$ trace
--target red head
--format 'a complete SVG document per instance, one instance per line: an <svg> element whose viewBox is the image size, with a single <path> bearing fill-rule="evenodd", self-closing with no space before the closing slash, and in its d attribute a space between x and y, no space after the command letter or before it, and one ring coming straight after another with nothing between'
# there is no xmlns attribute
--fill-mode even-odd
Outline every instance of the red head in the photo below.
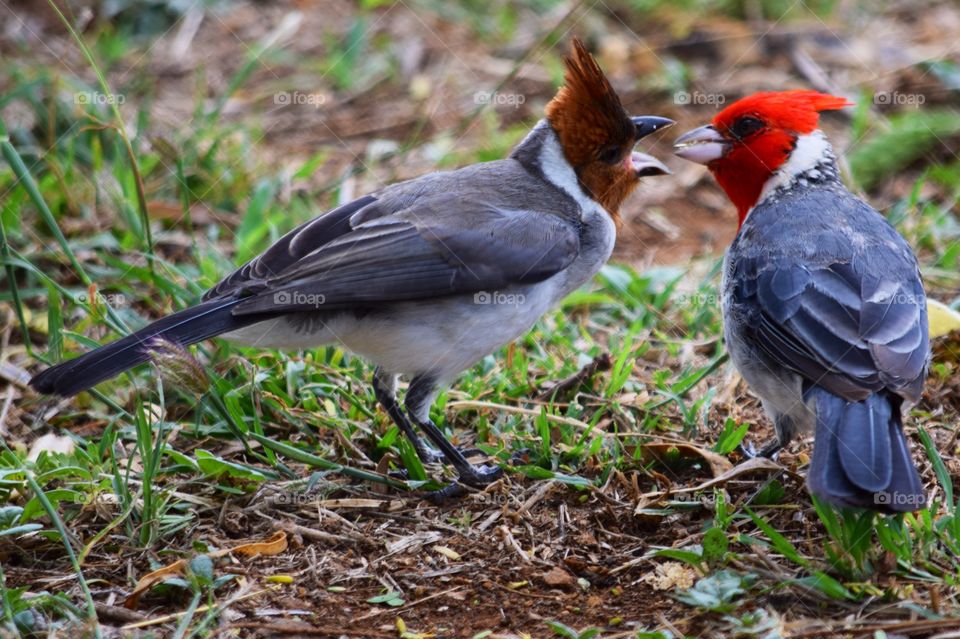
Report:
<svg viewBox="0 0 960 639"><path fill-rule="evenodd" d="M818 128L819 112L853 106L847 99L810 90L792 90L780 92L757 93L733 103L716 115L711 124L689 132L677 139L675 146L677 156L707 165L738 210L741 224L749 210L756 204L768 180L788 162L798 145L798 140L814 132Z"/></svg>
<svg viewBox="0 0 960 639"><path fill-rule="evenodd" d="M566 160L574 170L578 181L591 197L605 208L617 223L620 205L639 183L641 177L669 173L667 167L653 157L632 151L637 141L654 132L673 124L672 120L654 116L629 117L619 98L597 63L580 40L574 38L572 54L565 58L565 84L546 107L546 116L551 128L555 131Z"/></svg>

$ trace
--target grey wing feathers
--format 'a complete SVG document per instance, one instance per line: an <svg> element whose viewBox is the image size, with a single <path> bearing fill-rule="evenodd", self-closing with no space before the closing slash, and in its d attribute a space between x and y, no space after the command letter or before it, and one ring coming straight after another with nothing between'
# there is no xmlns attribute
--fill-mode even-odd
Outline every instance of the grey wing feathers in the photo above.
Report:
<svg viewBox="0 0 960 639"><path fill-rule="evenodd" d="M316 248L351 230L350 221L351 216L376 201L375 197L368 195L352 201L304 223L286 234L263 253L247 262L204 294L203 301L226 296L237 292L253 283L275 276Z"/></svg>
<svg viewBox="0 0 960 639"><path fill-rule="evenodd" d="M882 242L855 249L856 241L842 247L839 254L820 253L806 259L793 255L759 251L737 261L737 272L733 274L733 302L747 319L745 331L755 346L781 365L800 373L804 378L848 400L857 401L885 388L916 401L921 390L929 353L925 297L916 262L906 244L891 227L880 228ZM871 210L878 223L885 223Z"/></svg>
<svg viewBox="0 0 960 639"><path fill-rule="evenodd" d="M567 218L557 215L499 207L484 200L472 199L468 201L447 192L414 200L400 200L395 206L409 205L391 212L389 202L370 199L365 203L346 205L299 228L215 287L209 296L232 294L244 297L232 312L237 315L256 313L340 308L451 295L506 287L511 285L541 281L566 268L579 252L579 228Z"/></svg>

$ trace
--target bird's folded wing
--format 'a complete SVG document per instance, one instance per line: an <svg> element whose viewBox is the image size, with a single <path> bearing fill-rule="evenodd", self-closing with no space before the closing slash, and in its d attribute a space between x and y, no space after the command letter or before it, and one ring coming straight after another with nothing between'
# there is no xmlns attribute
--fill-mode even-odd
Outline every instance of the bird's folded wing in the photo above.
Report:
<svg viewBox="0 0 960 639"><path fill-rule="evenodd" d="M925 298L919 276L897 276L895 269L888 275L864 274L845 261L815 266L772 260L764 264L753 263L751 277L735 288L734 300L751 320L745 329L749 339L776 362L799 373L809 381L851 401L859 400L883 388L888 388L914 400L919 393L927 360L928 346Z"/></svg>
<svg viewBox="0 0 960 639"><path fill-rule="evenodd" d="M315 249L350 231L350 217L376 202L376 197L368 195L347 203L339 207L305 222L286 234L261 254L248 261L204 294L202 300L206 301L238 293L246 287L274 276L281 272Z"/></svg>
<svg viewBox="0 0 960 639"><path fill-rule="evenodd" d="M337 233L318 233L312 245L303 236L280 240L290 246L278 252L275 246L240 270L228 289L244 298L234 309L235 314L325 310L470 293L541 281L566 268L579 253L579 231L575 223L555 215L524 210L514 210L484 202L462 201L450 193L419 200L405 210L379 215L351 215L350 228ZM264 260L275 250L281 257ZM291 260L290 245L299 254Z"/></svg>

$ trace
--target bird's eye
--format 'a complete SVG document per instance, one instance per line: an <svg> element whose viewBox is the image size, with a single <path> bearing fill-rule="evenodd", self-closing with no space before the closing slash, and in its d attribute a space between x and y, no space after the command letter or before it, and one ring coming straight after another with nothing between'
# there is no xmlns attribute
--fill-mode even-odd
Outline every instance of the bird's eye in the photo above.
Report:
<svg viewBox="0 0 960 639"><path fill-rule="evenodd" d="M735 137L741 140L764 128L764 123L757 118L750 116L745 116L738 119L728 131Z"/></svg>
<svg viewBox="0 0 960 639"><path fill-rule="evenodd" d="M623 149L619 146L611 146L603 149L599 152L598 159L602 162L612 165L616 164L623 158Z"/></svg>

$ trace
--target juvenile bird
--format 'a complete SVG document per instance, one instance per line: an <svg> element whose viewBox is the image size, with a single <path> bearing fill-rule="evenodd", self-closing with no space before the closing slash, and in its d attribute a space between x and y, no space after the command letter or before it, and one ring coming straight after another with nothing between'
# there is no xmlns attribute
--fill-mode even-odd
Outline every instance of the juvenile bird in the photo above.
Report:
<svg viewBox="0 0 960 639"><path fill-rule="evenodd" d="M29 383L39 392L71 396L149 359L148 351L157 339L187 345L218 335L241 344L281 348L309 348L336 342L376 364L372 385L379 402L426 462L447 460L465 484L481 487L499 477L499 467L473 466L430 420L430 407L439 390L485 356L528 331L541 315L594 276L611 254L617 234L620 205L644 177L670 173L660 161L632 149L639 140L674 122L655 116L629 117L606 77L582 43L574 39L572 54L565 59L565 84L546 107L546 115L506 159L431 174L391 185L341 206L299 226L209 290L198 305L163 318L130 335L39 373ZM399 375L411 378L403 407L395 395ZM429 444L420 439L414 427L426 434Z"/></svg>
<svg viewBox="0 0 960 639"><path fill-rule="evenodd" d="M930 356L925 294L916 258L904 238L877 211L843 187L832 147L818 127L819 112L851 106L846 99L808 90L753 94L726 107L709 124L682 135L676 142L676 155L706 165L739 211L740 228L723 262L722 300L725 339L731 358L774 422L777 438L761 452L772 455L802 430L814 429L814 450L806 482L811 492L834 504L890 512L914 511L925 506L925 494L902 430L903 402L916 402L921 394Z"/></svg>

